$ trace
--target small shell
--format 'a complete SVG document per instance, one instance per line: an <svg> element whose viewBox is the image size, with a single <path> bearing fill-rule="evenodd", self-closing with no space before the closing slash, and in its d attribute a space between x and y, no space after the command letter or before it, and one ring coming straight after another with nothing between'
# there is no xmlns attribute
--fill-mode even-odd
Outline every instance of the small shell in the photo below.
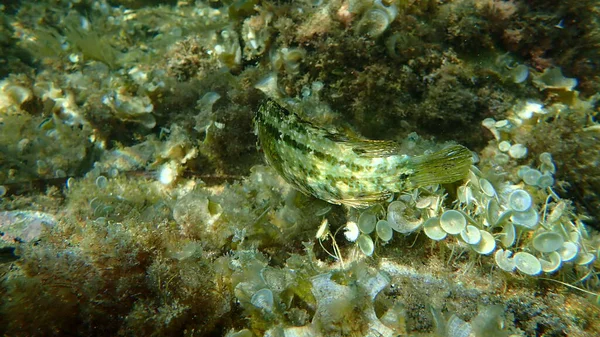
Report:
<svg viewBox="0 0 600 337"><path fill-rule="evenodd" d="M355 222L350 221L345 225L344 235L348 241L353 242L355 242L360 234L360 230Z"/></svg>
<svg viewBox="0 0 600 337"><path fill-rule="evenodd" d="M453 314L448 321L447 326L447 336L460 337L468 337L471 335L472 329L471 325Z"/></svg>
<svg viewBox="0 0 600 337"><path fill-rule="evenodd" d="M521 64L511 69L511 71L510 72L514 83L521 83L525 81L528 78L529 74L529 68L525 65ZM521 115L519 115L522 119Z"/></svg>
<svg viewBox="0 0 600 337"><path fill-rule="evenodd" d="M533 202L531 195L526 191L521 189L517 189L510 194L508 199L509 207L513 210L517 212L523 212L527 210L532 206Z"/></svg>
<svg viewBox="0 0 600 337"><path fill-rule="evenodd" d="M435 199L436 198L431 196L429 197L425 197L418 200L415 206L419 209L424 209L428 207L432 204Z"/></svg>
<svg viewBox="0 0 600 337"><path fill-rule="evenodd" d="M579 265L587 265L594 261L595 259L595 255L592 253L588 253L590 252L581 254L580 253L575 263Z"/></svg>
<svg viewBox="0 0 600 337"><path fill-rule="evenodd" d="M426 220L423 225L423 229L425 234L431 239L437 241L443 240L447 235L447 233L442 229L440 225L439 218L435 217L433 217Z"/></svg>
<svg viewBox="0 0 600 337"><path fill-rule="evenodd" d="M480 186L482 191L486 196L490 197L494 197L496 194L496 192L492 184L486 179L482 179L484 178L480 179Z"/></svg>
<svg viewBox="0 0 600 337"><path fill-rule="evenodd" d="M566 204L564 201L560 200L554 207L547 218L547 222L549 223L553 223L559 220L560 218L563 214L566 208Z"/></svg>
<svg viewBox="0 0 600 337"><path fill-rule="evenodd" d="M365 234L369 234L372 233L375 228L377 221L377 219L375 215L371 212L367 210L367 211L362 212L359 217L357 224L361 232Z"/></svg>
<svg viewBox="0 0 600 337"><path fill-rule="evenodd" d="M514 243L516 239L516 233L515 226L511 223L506 223L503 228L501 235L500 241L503 245L503 246L507 248L512 246Z"/></svg>
<svg viewBox="0 0 600 337"><path fill-rule="evenodd" d="M528 275L537 275L541 273L542 269L541 263L536 257L529 253L525 252L519 252L515 254L514 259L517 269L522 272Z"/></svg>
<svg viewBox="0 0 600 337"><path fill-rule="evenodd" d="M498 249L494 255L495 261L498 266L502 269L506 271L511 272L516 268L515 262L513 258L511 258L512 252L508 250L504 251L503 249Z"/></svg>
<svg viewBox="0 0 600 337"><path fill-rule="evenodd" d="M498 149L502 152L508 152L511 147L511 146L510 142L506 141L501 141L498 145Z"/></svg>
<svg viewBox="0 0 600 337"><path fill-rule="evenodd" d="M540 261L542 268L543 272L550 273L554 272L559 269L562 263L561 255L556 251L551 253L547 256L547 260L546 258L541 258Z"/></svg>
<svg viewBox="0 0 600 337"><path fill-rule="evenodd" d="M540 252L544 253L548 253L553 252L561 248L565 241L563 237L559 234L554 232L543 232L536 235L533 239L532 244L534 248Z"/></svg>
<svg viewBox="0 0 600 337"><path fill-rule="evenodd" d="M538 157L540 161L541 162L545 164L553 164L552 154L551 156L551 154L547 152L542 152Z"/></svg>
<svg viewBox="0 0 600 337"><path fill-rule="evenodd" d="M463 214L458 211L454 210L447 210L441 215L439 223L441 227L446 233L454 235L458 234L465 229L466 225L467 225L467 221Z"/></svg>
<svg viewBox="0 0 600 337"><path fill-rule="evenodd" d="M541 172L535 169L531 169L523 173L523 177L522 178L524 182L528 185L532 186L536 186L539 178L543 175L542 174Z"/></svg>
<svg viewBox="0 0 600 337"><path fill-rule="evenodd" d="M482 237L481 234L480 230L476 227L472 225L468 225L460 234L461 238L467 243L472 245L476 245L480 242Z"/></svg>
<svg viewBox="0 0 600 337"><path fill-rule="evenodd" d="M539 221L539 214L533 207L528 210L523 212L513 212L511 218L512 222L516 224L529 229L535 229Z"/></svg>
<svg viewBox="0 0 600 337"><path fill-rule="evenodd" d="M508 152L510 156L511 157L515 159L521 159L526 157L528 152L526 147L524 145L520 144L513 144L510 148Z"/></svg>
<svg viewBox="0 0 600 337"><path fill-rule="evenodd" d="M387 242L392 239L393 235L393 231L389 224L386 220L379 220L376 225L376 232L378 236L382 241Z"/></svg>
<svg viewBox="0 0 600 337"><path fill-rule="evenodd" d="M536 185L537 183L537 186L543 189L553 186L555 181L554 182L554 178L549 174L542 174L538 179Z"/></svg>
<svg viewBox="0 0 600 337"><path fill-rule="evenodd" d="M470 186L460 186L458 189L458 197L460 202L469 206L474 199L473 194L473 193Z"/></svg>
<svg viewBox="0 0 600 337"><path fill-rule="evenodd" d="M101 175L97 177L95 183L97 187L103 189L101 188L106 188L108 184L108 180L105 176Z"/></svg>
<svg viewBox="0 0 600 337"><path fill-rule="evenodd" d="M474 250L480 254L485 255L492 253L495 249L496 245L495 240L491 233L488 232L483 230L480 230L481 235L481 239L477 245L472 246Z"/></svg>
<svg viewBox="0 0 600 337"><path fill-rule="evenodd" d="M373 254L374 250L374 245L373 241L370 236L363 234L361 234L357 240L357 243L362 253L367 256L371 256Z"/></svg>
<svg viewBox="0 0 600 337"><path fill-rule="evenodd" d="M270 312L272 311L274 305L274 301L273 294L271 290L267 288L264 288L257 291L252 297L250 302L254 306L265 311Z"/></svg>
<svg viewBox="0 0 600 337"><path fill-rule="evenodd" d="M563 243L562 248L559 249L558 252L561 255L562 261L566 262L570 262L572 260L577 256L579 251L579 247L574 243L569 241L567 241Z"/></svg>
<svg viewBox="0 0 600 337"><path fill-rule="evenodd" d="M387 221L392 229L400 233L404 234L408 234L413 232L419 228L422 224L422 220L418 219L413 216L409 219L407 219L407 212L406 214L407 207L405 203L399 200L393 202L388 205L387 212Z"/></svg>

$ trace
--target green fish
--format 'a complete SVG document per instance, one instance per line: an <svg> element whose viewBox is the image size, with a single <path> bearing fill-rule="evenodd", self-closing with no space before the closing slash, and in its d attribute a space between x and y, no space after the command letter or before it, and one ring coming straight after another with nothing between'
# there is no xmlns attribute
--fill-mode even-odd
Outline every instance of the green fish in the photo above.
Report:
<svg viewBox="0 0 600 337"><path fill-rule="evenodd" d="M283 107L273 100L269 98L259 109L255 119L255 129L267 162L289 183L302 192L334 204L342 204L356 208L364 208L390 198L394 193L420 186L449 183L461 180L467 176L472 160L472 153L465 146L453 145L432 154L412 157L401 153L399 145L392 141L368 140L325 129L303 120L295 113Z"/></svg>

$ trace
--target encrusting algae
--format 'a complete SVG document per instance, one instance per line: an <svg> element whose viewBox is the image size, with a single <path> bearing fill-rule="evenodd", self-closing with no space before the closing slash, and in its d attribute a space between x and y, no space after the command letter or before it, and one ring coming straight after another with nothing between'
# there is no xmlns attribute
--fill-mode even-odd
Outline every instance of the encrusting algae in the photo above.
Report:
<svg viewBox="0 0 600 337"><path fill-rule="evenodd" d="M370 140L346 135L336 131L323 129L301 119L298 115L270 99L259 108L256 120L256 130L267 161L287 181L298 189L317 198L336 204L342 204L358 208L364 208L389 198L394 193L412 187L455 182L466 177L472 161L472 154L466 147L454 145L434 153L413 157L401 153L398 144L392 141Z"/></svg>

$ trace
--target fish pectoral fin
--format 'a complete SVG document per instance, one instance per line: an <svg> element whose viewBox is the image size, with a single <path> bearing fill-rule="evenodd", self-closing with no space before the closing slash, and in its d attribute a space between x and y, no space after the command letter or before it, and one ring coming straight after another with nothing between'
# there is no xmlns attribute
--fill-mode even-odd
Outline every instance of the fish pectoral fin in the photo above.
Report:
<svg viewBox="0 0 600 337"><path fill-rule="evenodd" d="M393 141L373 140L361 140L357 141L351 141L346 144L351 147L353 152L359 156L367 158L386 157L393 155L397 155L399 152L399 145Z"/></svg>
<svg viewBox="0 0 600 337"><path fill-rule="evenodd" d="M323 138L327 139L334 142L340 142L345 143L350 141L351 140L347 135L340 131L335 129L324 129L325 131L323 135Z"/></svg>
<svg viewBox="0 0 600 337"><path fill-rule="evenodd" d="M383 192L374 193L366 195L363 195L352 198L345 198L340 200L336 200L336 204L337 203L343 204L347 206L360 209L369 207L378 202L380 202L388 199L392 196L393 192L389 191L381 191Z"/></svg>

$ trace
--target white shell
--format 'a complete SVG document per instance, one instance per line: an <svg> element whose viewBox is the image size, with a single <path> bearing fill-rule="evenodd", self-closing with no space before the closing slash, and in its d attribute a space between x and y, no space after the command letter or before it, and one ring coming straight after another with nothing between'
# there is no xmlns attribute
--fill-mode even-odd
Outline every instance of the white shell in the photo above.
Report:
<svg viewBox="0 0 600 337"><path fill-rule="evenodd" d="M533 201L531 195L526 191L521 189L517 189L510 194L508 198L509 207L513 210L517 212L523 212L527 210L532 207Z"/></svg>
<svg viewBox="0 0 600 337"><path fill-rule="evenodd" d="M548 253L553 252L561 248L565 241L563 237L559 234L554 232L543 232L538 234L533 238L532 243L533 247L540 252L544 253Z"/></svg>
<svg viewBox="0 0 600 337"><path fill-rule="evenodd" d="M393 235L393 231L389 224L386 220L379 220L376 225L376 232L378 236L382 241L387 242L392 239Z"/></svg>
<svg viewBox="0 0 600 337"><path fill-rule="evenodd" d="M95 183L98 188L106 188L106 187L108 184L108 180L105 176L101 175L97 177Z"/></svg>
<svg viewBox="0 0 600 337"><path fill-rule="evenodd" d="M481 234L478 228L472 225L468 225L460 234L461 238L467 243L473 245L478 244L481 240Z"/></svg>
<svg viewBox="0 0 600 337"><path fill-rule="evenodd" d="M525 274L530 275L537 275L542 272L542 267L540 261L536 257L529 253L525 252L517 252L514 257L515 264L518 270Z"/></svg>
<svg viewBox="0 0 600 337"><path fill-rule="evenodd" d="M435 198L436 197L431 196L429 197L420 198L416 203L415 207L419 209L424 209L430 206L433 202Z"/></svg>
<svg viewBox="0 0 600 337"><path fill-rule="evenodd" d="M454 210L447 210L440 216L439 222L441 227L446 233L454 235L458 234L465 229L466 225L467 225L467 221L463 214L458 211Z"/></svg>
<svg viewBox="0 0 600 337"><path fill-rule="evenodd" d="M558 252L561 256L563 262L569 262L574 259L577 255L579 251L579 249L578 245L572 242L568 241L567 241L563 243L562 248L559 249Z"/></svg>
<svg viewBox="0 0 600 337"><path fill-rule="evenodd" d="M483 230L480 230L481 238L480 242L476 245L472 246L474 250L480 254L485 255L492 253L495 249L496 245L495 240L491 233L488 232Z"/></svg>
<svg viewBox="0 0 600 337"><path fill-rule="evenodd" d="M484 194L489 197L494 197L496 194L496 192L492 184L486 179L483 178L479 181L481 189Z"/></svg>
<svg viewBox="0 0 600 337"><path fill-rule="evenodd" d="M587 252L589 253L580 254L575 262L576 264L581 265L587 265L594 261L595 259L595 255L592 253Z"/></svg>
<svg viewBox="0 0 600 337"><path fill-rule="evenodd" d="M515 227L512 223L509 223L505 224L501 233L500 241L503 245L506 248L510 247L514 244L516 237L516 232Z"/></svg>
<svg viewBox="0 0 600 337"><path fill-rule="evenodd" d="M542 152L538 157L540 161L541 162L545 164L553 164L552 154L551 156L551 154L547 152Z"/></svg>
<svg viewBox="0 0 600 337"><path fill-rule="evenodd" d="M564 201L560 200L554 207L550 213L547 218L547 222L552 223L558 221L563 214L566 208L566 204Z"/></svg>
<svg viewBox="0 0 600 337"><path fill-rule="evenodd" d="M267 288L259 289L252 297L250 303L257 308L270 312L272 311L274 303L273 294L271 290Z"/></svg>
<svg viewBox="0 0 600 337"><path fill-rule="evenodd" d="M447 336L458 337L470 337L472 328L470 324L464 321L453 314L448 321L447 326Z"/></svg>
<svg viewBox="0 0 600 337"><path fill-rule="evenodd" d="M491 198L490 200L489 198L486 208L486 217L487 221L490 226L495 226L498 222L500 210L500 207L497 200L495 198Z"/></svg>
<svg viewBox="0 0 600 337"><path fill-rule="evenodd" d="M360 215L357 223L358 227L362 233L368 234L372 233L375 228L377 221L376 215L367 210L367 211L362 212Z"/></svg>
<svg viewBox="0 0 600 337"><path fill-rule="evenodd" d="M539 171L535 169L531 169L523 173L523 177L522 178L524 182L528 185L534 186L536 185L539 178L541 177L542 173Z"/></svg>
<svg viewBox="0 0 600 337"><path fill-rule="evenodd" d="M425 234L431 239L436 241L443 240L447 235L447 234L441 227L439 222L439 218L435 217L433 217L426 220L423 225L423 229Z"/></svg>
<svg viewBox="0 0 600 337"><path fill-rule="evenodd" d="M511 70L511 75L513 78L514 83L521 83L525 81L528 78L529 74L529 69L526 65L522 64L520 64ZM519 113L520 118L525 118L521 115L524 113Z"/></svg>
<svg viewBox="0 0 600 337"><path fill-rule="evenodd" d="M500 154L496 154L493 159L496 164L500 165L504 165L508 164L509 160L510 160L509 156L503 153L498 153Z"/></svg>
<svg viewBox="0 0 600 337"><path fill-rule="evenodd" d="M358 246L362 253L367 256L371 256L373 254L374 250L374 244L370 236L363 234L362 234L358 237L357 242Z"/></svg>
<svg viewBox="0 0 600 337"><path fill-rule="evenodd" d="M495 261L498 266L503 270L507 271L508 272L513 272L516 267L515 262L513 258L511 258L512 252L508 250L504 251L503 249L498 249L494 255Z"/></svg>
<svg viewBox="0 0 600 337"><path fill-rule="evenodd" d="M348 241L353 242L355 242L360 234L360 230L355 222L349 221L346 225L344 231L344 235Z"/></svg>
<svg viewBox="0 0 600 337"><path fill-rule="evenodd" d="M537 186L543 189L544 189L553 185L554 185L554 178L549 174L542 174L538 179L536 183Z"/></svg>
<svg viewBox="0 0 600 337"><path fill-rule="evenodd" d="M511 157L515 159L521 159L526 157L528 152L526 147L524 145L520 144L515 144L510 147L510 148L508 152L510 156Z"/></svg>
<svg viewBox="0 0 600 337"><path fill-rule="evenodd" d="M374 38L380 36L388 27L391 21L390 17L386 11L380 8L376 8L368 11L364 13L362 18L358 25L358 31L362 34L366 34Z"/></svg>
<svg viewBox="0 0 600 337"><path fill-rule="evenodd" d="M506 141L501 141L498 145L498 149L502 152L508 152L511 146L510 142Z"/></svg>
<svg viewBox="0 0 600 337"><path fill-rule="evenodd" d="M387 220L391 228L396 231L400 233L407 234L411 233L418 229L422 225L422 220L418 219L413 221L409 221L406 217L405 211L407 207L405 203L399 200L393 202L388 205L387 212Z"/></svg>
<svg viewBox="0 0 600 337"><path fill-rule="evenodd" d="M457 193L459 201L464 204L469 205L473 199L473 195L472 192L471 187L467 186L459 186L458 189Z"/></svg>
<svg viewBox="0 0 600 337"><path fill-rule="evenodd" d="M524 212L513 212L511 219L515 224L525 227L529 229L535 229L538 223L539 219L539 214L533 207L528 210Z"/></svg>
<svg viewBox="0 0 600 337"><path fill-rule="evenodd" d="M517 176L522 179L526 172L528 172L532 168L526 165L521 165L523 166L519 166L517 170Z"/></svg>
<svg viewBox="0 0 600 337"><path fill-rule="evenodd" d="M541 258L539 259L542 267L542 270L546 273L551 273L559 269L562 263L562 260L560 255L558 252L554 251L547 256L547 260L546 258Z"/></svg>

